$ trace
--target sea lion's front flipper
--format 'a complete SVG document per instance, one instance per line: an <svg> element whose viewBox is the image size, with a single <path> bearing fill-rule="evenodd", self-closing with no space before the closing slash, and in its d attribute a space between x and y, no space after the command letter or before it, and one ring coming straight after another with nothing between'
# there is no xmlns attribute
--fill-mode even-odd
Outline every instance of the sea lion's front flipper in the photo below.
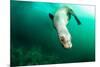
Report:
<svg viewBox="0 0 100 67"><path fill-rule="evenodd" d="M68 19L69 21L71 18L71 14L69 12L67 13Z"/></svg>
<svg viewBox="0 0 100 67"><path fill-rule="evenodd" d="M73 15L76 20L79 26L81 23L80 21L75 14Z"/></svg>
<svg viewBox="0 0 100 67"><path fill-rule="evenodd" d="M50 13L49 12L49 16L52 21L53 22L54 18L54 16ZM53 28L56 29L54 25L54 23L53 23L52 24Z"/></svg>
<svg viewBox="0 0 100 67"><path fill-rule="evenodd" d="M49 12L49 16L52 21L54 18L54 16L50 13Z"/></svg>
<svg viewBox="0 0 100 67"><path fill-rule="evenodd" d="M70 15L71 13L72 17L73 15L76 20L78 25L82 24L81 23L79 19L78 19L76 15L73 11L74 10L70 9L69 12Z"/></svg>

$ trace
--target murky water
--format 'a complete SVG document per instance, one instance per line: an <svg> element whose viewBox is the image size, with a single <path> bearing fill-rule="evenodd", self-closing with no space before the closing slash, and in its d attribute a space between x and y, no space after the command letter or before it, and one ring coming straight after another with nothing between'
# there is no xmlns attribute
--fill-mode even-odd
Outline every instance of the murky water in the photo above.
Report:
<svg viewBox="0 0 100 67"><path fill-rule="evenodd" d="M31 65L48 64L65 63L79 62L94 61L95 59L95 6L87 5L80 5L68 4L52 3L34 2L25 2L11 1L11 65L15 66L16 65ZM58 38L57 32L55 28L53 27L53 23L48 14L50 13L54 14L57 9L64 5L66 5L73 9L74 13L75 12L82 24L80 25L78 25L73 17L71 17L71 19L66 27L68 27L70 34L71 32L72 37L72 41L73 47L70 49L64 49Z"/></svg>

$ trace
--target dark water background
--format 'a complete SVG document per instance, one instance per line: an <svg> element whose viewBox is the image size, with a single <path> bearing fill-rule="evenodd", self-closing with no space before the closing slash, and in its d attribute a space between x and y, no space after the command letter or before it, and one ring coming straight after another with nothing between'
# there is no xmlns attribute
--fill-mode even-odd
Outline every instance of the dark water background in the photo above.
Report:
<svg viewBox="0 0 100 67"><path fill-rule="evenodd" d="M58 38L57 31L54 29L52 20L49 18L48 14L50 13L54 14L55 12L62 4L58 3L52 3L34 2L27 2L11 1L11 6L10 4L11 10L11 64L12 66L25 65L33 65L48 64L65 63L79 62L83 62L94 61L95 59L95 14L94 16L90 15L88 9L87 12L84 12L82 8L79 7L82 6L89 6L87 5L81 5L65 4L68 6L72 8L75 12L82 23L79 27L79 24L78 26L74 18L72 17L67 26L72 36L72 42L73 46L71 49L67 49L63 48ZM95 6L91 6L89 7L93 7Z"/></svg>

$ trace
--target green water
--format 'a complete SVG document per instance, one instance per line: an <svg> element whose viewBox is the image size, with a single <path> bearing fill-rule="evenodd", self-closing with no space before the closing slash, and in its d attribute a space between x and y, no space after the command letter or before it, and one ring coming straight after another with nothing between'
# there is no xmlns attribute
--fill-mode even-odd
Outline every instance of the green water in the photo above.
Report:
<svg viewBox="0 0 100 67"><path fill-rule="evenodd" d="M92 11L84 10L81 8L82 6L89 7L96 7L94 6L83 5L65 4L66 5L72 8L77 15L80 20L82 24L78 26L74 18L72 17L67 26L72 36L72 42L73 46L71 49L67 49L63 48L58 38L57 32L53 26L53 22L52 21L49 17L48 14L50 13L54 14L55 12L62 4L58 3L52 3L34 2L25 2L11 1L11 6L10 4L11 10L11 64L12 66L27 65L34 65L49 64L66 63L79 62L83 62L94 61L95 59L95 13L92 15L89 13ZM95 12L95 10L93 11Z"/></svg>

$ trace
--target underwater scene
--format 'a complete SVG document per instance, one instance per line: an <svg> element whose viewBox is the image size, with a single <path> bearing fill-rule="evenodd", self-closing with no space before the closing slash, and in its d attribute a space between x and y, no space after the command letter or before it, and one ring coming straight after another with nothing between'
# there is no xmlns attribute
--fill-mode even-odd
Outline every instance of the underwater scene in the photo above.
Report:
<svg viewBox="0 0 100 67"><path fill-rule="evenodd" d="M40 2L34 2L16 1L11 1L10 6L10 15L11 19L10 24L10 30L11 28L10 35L11 50L10 56L11 54L11 66L20 66L35 65L54 64L69 63L82 62L86 62L95 61L95 6L91 5L80 5L76 4L58 3ZM62 44L59 39L57 31L54 27L54 22L50 19L49 14L50 13L54 15L57 10L63 6L67 6L72 9L77 16L81 23L82 24L78 25L77 22L73 16L72 15L66 27L70 33L71 34L71 38L72 48L64 48L62 45Z"/></svg>

